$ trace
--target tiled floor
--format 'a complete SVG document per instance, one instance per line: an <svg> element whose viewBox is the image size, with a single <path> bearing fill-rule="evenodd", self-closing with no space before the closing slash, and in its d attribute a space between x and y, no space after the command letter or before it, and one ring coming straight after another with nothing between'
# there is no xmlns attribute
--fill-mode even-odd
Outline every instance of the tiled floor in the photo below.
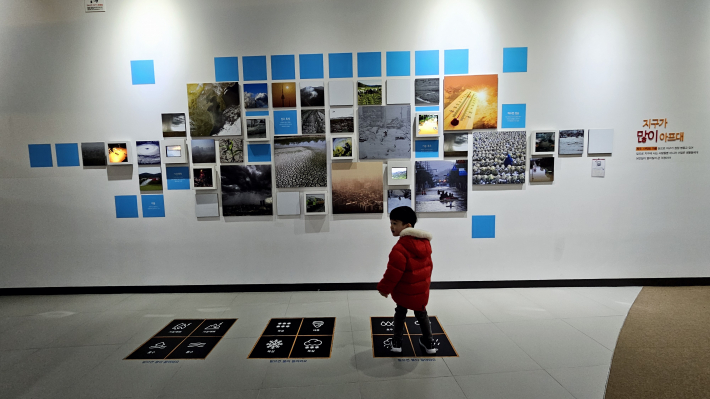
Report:
<svg viewBox="0 0 710 399"><path fill-rule="evenodd" d="M438 316L460 356L456 358L439 358L432 362L403 362L396 359L373 359L371 351L369 316L391 316L395 304L373 292L320 292L45 296L0 297L0 398L191 398L210 395L234 398L448 398L603 399L611 358L620 329L640 287L617 288L576 288L449 290L432 291L428 312ZM270 317L336 316L337 322L332 358L295 364L272 363L268 360L247 360L247 356ZM239 319L206 360L183 360L176 364L152 364L121 360L174 318L238 318Z"/></svg>

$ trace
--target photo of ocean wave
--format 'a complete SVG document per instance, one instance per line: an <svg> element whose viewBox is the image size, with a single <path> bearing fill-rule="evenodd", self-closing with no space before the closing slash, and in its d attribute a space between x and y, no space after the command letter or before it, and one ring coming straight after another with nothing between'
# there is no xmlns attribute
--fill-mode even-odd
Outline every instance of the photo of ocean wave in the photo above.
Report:
<svg viewBox="0 0 710 399"><path fill-rule="evenodd" d="M157 141L136 141L136 150L138 165L160 165L161 161L159 142Z"/></svg>

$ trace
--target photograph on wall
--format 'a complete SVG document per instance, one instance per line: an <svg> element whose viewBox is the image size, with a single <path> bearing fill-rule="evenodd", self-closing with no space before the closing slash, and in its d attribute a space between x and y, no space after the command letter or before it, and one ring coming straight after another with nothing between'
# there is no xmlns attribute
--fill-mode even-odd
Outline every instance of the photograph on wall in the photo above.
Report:
<svg viewBox="0 0 710 399"><path fill-rule="evenodd" d="M525 184L527 148L526 131L487 131L485 132L473 132L471 137L472 143L472 168L471 172L473 185L498 184Z"/></svg>
<svg viewBox="0 0 710 399"><path fill-rule="evenodd" d="M240 163L244 161L243 146L243 140L239 139L219 139L219 145L220 163Z"/></svg>
<svg viewBox="0 0 710 399"><path fill-rule="evenodd" d="M584 129L579 129L575 130L559 130L559 146L558 151L559 155L582 155L584 147L584 139L585 133Z"/></svg>
<svg viewBox="0 0 710 399"><path fill-rule="evenodd" d="M220 165L223 216L242 216L273 215L273 209L271 165Z"/></svg>
<svg viewBox="0 0 710 399"><path fill-rule="evenodd" d="M349 162L347 163L332 163L332 205L334 214L373 213L383 213L383 162Z"/></svg>
<svg viewBox="0 0 710 399"><path fill-rule="evenodd" d="M418 126L417 131L418 137L435 136L439 136L439 115L435 113L427 113L425 114L418 114Z"/></svg>
<svg viewBox="0 0 710 399"><path fill-rule="evenodd" d="M487 75L447 76L444 79L444 130L497 129L498 111L498 75Z"/></svg>
<svg viewBox="0 0 710 399"><path fill-rule="evenodd" d="M605 177L605 159L593 159L592 164L592 177Z"/></svg>
<svg viewBox="0 0 710 399"><path fill-rule="evenodd" d="M196 164L205 163L216 163L215 140L209 139L193 139L191 142L192 163Z"/></svg>
<svg viewBox="0 0 710 399"><path fill-rule="evenodd" d="M467 212L468 175L467 170L468 160L459 160L455 161L415 161L415 212Z"/></svg>
<svg viewBox="0 0 710 399"><path fill-rule="evenodd" d="M411 158L411 137L412 133L411 110L410 105L389 105L385 106L358 107L359 160L372 159Z"/></svg>
<svg viewBox="0 0 710 399"><path fill-rule="evenodd" d="M91 166L106 166L106 153L104 148L105 144L104 142L89 142L87 143L81 143L82 159L82 163L84 167Z"/></svg>
<svg viewBox="0 0 710 399"><path fill-rule="evenodd" d="M269 101L268 96L268 87L267 83L244 83L244 104L246 109L251 109L268 108Z"/></svg>
<svg viewBox="0 0 710 399"><path fill-rule="evenodd" d="M187 85L189 116L190 136L195 137L241 135L242 124L241 119L239 84L235 82L227 82L225 83L211 83L191 84Z"/></svg>
<svg viewBox="0 0 710 399"><path fill-rule="evenodd" d="M400 180L407 180L408 176L408 168L406 167L393 167L391 168L391 172L392 174L391 179L395 181Z"/></svg>
<svg viewBox="0 0 710 399"><path fill-rule="evenodd" d="M358 92L357 93L358 101L358 105L382 105L382 80L359 80L357 83Z"/></svg>
<svg viewBox="0 0 710 399"><path fill-rule="evenodd" d="M193 186L196 188L215 188L213 177L213 168L193 168Z"/></svg>
<svg viewBox="0 0 710 399"><path fill-rule="evenodd" d="M468 157L468 143L469 133L445 133L444 136L444 157Z"/></svg>
<svg viewBox="0 0 710 399"><path fill-rule="evenodd" d="M117 143L107 143L108 153L108 159L109 163L113 164L122 163L128 163L128 143L122 142Z"/></svg>
<svg viewBox="0 0 710 399"><path fill-rule="evenodd" d="M136 152L137 162L139 166L150 165L160 165L161 163L160 145L159 141L136 141Z"/></svg>
<svg viewBox="0 0 710 399"><path fill-rule="evenodd" d="M332 137L332 158L353 159L353 139L351 135L346 137Z"/></svg>
<svg viewBox="0 0 710 399"><path fill-rule="evenodd" d="M387 191L387 209L388 215L394 209L398 207L403 206L413 207L410 189L395 189Z"/></svg>
<svg viewBox="0 0 710 399"><path fill-rule="evenodd" d="M250 140L257 139L267 139L267 120L264 118L247 118L246 121L246 138Z"/></svg>
<svg viewBox="0 0 710 399"><path fill-rule="evenodd" d="M530 162L530 183L549 182L554 182L554 157L550 156L548 157L531 157Z"/></svg>
<svg viewBox="0 0 710 399"><path fill-rule="evenodd" d="M307 192L304 194L305 198L305 214L326 214L326 193L309 193Z"/></svg>
<svg viewBox="0 0 710 399"><path fill-rule="evenodd" d="M163 137L186 137L186 119L184 113L170 113L168 114L162 114L162 123Z"/></svg>
<svg viewBox="0 0 710 399"><path fill-rule="evenodd" d="M326 137L322 135L303 135L301 136L294 136L274 137L274 164L276 176L276 188L315 187L327 187L327 154Z"/></svg>
<svg viewBox="0 0 710 399"><path fill-rule="evenodd" d="M301 111L302 127L302 134L306 135L319 134L325 134L326 130L325 109L310 109Z"/></svg>
<svg viewBox="0 0 710 399"><path fill-rule="evenodd" d="M354 133L354 113L353 108L347 107L349 108L330 108L330 133Z"/></svg>
<svg viewBox="0 0 710 399"><path fill-rule="evenodd" d="M425 78L421 79L415 79L415 106L430 106L439 105L440 95L440 83L439 78Z"/></svg>
<svg viewBox="0 0 710 399"><path fill-rule="evenodd" d="M296 82L286 82L284 83L272 83L272 103L274 108L294 108L297 106L296 101Z"/></svg>
<svg viewBox="0 0 710 399"><path fill-rule="evenodd" d="M163 189L162 180L162 172L160 167L142 167L138 169L138 178L141 192L150 191L160 191Z"/></svg>
<svg viewBox="0 0 710 399"><path fill-rule="evenodd" d="M554 131L541 131L539 132L535 132L534 141L534 146L533 153L555 153L555 142L556 140Z"/></svg>
<svg viewBox="0 0 710 399"><path fill-rule="evenodd" d="M312 81L308 82L300 82L300 87L301 107L323 107L325 104L324 85L324 81Z"/></svg>

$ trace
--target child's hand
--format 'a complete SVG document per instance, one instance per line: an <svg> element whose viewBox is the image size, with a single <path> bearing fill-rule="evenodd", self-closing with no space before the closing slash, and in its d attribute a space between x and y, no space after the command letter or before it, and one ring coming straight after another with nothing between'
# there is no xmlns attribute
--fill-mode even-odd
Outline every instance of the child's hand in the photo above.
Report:
<svg viewBox="0 0 710 399"><path fill-rule="evenodd" d="M388 294L386 294L380 291L378 291L380 295L386 298L390 295Z"/></svg>

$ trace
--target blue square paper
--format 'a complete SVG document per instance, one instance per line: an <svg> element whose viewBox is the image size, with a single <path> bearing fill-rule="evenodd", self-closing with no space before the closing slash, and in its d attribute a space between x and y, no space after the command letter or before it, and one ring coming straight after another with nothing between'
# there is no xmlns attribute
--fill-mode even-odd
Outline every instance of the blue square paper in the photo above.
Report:
<svg viewBox="0 0 710 399"><path fill-rule="evenodd" d="M381 52L364 52L362 53L357 53L357 59L358 77L382 77L381 66Z"/></svg>
<svg viewBox="0 0 710 399"><path fill-rule="evenodd" d="M238 57L214 57L215 76L216 82L235 82L239 81L239 74Z"/></svg>
<svg viewBox="0 0 710 399"><path fill-rule="evenodd" d="M352 53L329 53L329 78L353 78L353 66Z"/></svg>
<svg viewBox="0 0 710 399"><path fill-rule="evenodd" d="M324 79L324 61L323 54L299 54L299 61L300 79Z"/></svg>
<svg viewBox="0 0 710 399"><path fill-rule="evenodd" d="M245 114L247 117L258 116L269 116L269 111L246 111Z"/></svg>
<svg viewBox="0 0 710 399"><path fill-rule="evenodd" d="M55 148L57 159L57 167L63 167L80 166L78 147L78 143L67 143L63 144L55 144Z"/></svg>
<svg viewBox="0 0 710 399"><path fill-rule="evenodd" d="M271 144L248 144L248 162L271 162Z"/></svg>
<svg viewBox="0 0 710 399"><path fill-rule="evenodd" d="M415 140L415 158L439 158L439 139L433 140Z"/></svg>
<svg viewBox="0 0 710 399"><path fill-rule="evenodd" d="M153 60L136 60L134 61L130 61L131 67L132 85L150 84L155 84L154 65Z"/></svg>
<svg viewBox="0 0 710 399"><path fill-rule="evenodd" d="M445 50L444 57L445 75L458 74L468 74L469 62L469 49L458 49L456 50Z"/></svg>
<svg viewBox="0 0 710 399"><path fill-rule="evenodd" d="M161 193L160 195L141 195L143 217L146 218L161 217L165 217L164 197Z"/></svg>
<svg viewBox="0 0 710 399"><path fill-rule="evenodd" d="M166 167L167 187L168 190L190 190L190 174L189 167Z"/></svg>
<svg viewBox="0 0 710 399"><path fill-rule="evenodd" d="M503 48L503 73L516 72L527 72L528 47L516 47L514 48Z"/></svg>
<svg viewBox="0 0 710 399"><path fill-rule="evenodd" d="M440 106L419 106L415 107L415 109L416 112L438 112L440 108L438 107Z"/></svg>
<svg viewBox="0 0 710 399"><path fill-rule="evenodd" d="M116 218L138 218L138 213L137 196L133 195L125 195L121 196L115 196L115 202Z"/></svg>
<svg viewBox="0 0 710 399"><path fill-rule="evenodd" d="M294 135L298 134L298 112L295 110L289 110L285 111L274 111L274 135Z"/></svg>
<svg viewBox="0 0 710 399"><path fill-rule="evenodd" d="M39 167L53 167L52 152L50 144L29 144L28 147L29 149L30 165L32 168Z"/></svg>
<svg viewBox="0 0 710 399"><path fill-rule="evenodd" d="M246 56L242 57L243 71L245 81L250 81L267 80L266 56Z"/></svg>
<svg viewBox="0 0 710 399"><path fill-rule="evenodd" d="M526 104L502 104L502 128L525 128L526 120Z"/></svg>
<svg viewBox="0 0 710 399"><path fill-rule="evenodd" d="M272 80L291 80L295 79L295 55L271 55L271 62Z"/></svg>
<svg viewBox="0 0 710 399"><path fill-rule="evenodd" d="M435 75L439 75L439 50L428 50L426 51L415 51L415 76Z"/></svg>
<svg viewBox="0 0 710 399"><path fill-rule="evenodd" d="M474 215L472 218L472 238L495 238L495 215L488 215L482 216L478 215Z"/></svg>
<svg viewBox="0 0 710 399"><path fill-rule="evenodd" d="M397 51L395 52L386 52L386 68L387 76L411 76L411 53L408 51Z"/></svg>

